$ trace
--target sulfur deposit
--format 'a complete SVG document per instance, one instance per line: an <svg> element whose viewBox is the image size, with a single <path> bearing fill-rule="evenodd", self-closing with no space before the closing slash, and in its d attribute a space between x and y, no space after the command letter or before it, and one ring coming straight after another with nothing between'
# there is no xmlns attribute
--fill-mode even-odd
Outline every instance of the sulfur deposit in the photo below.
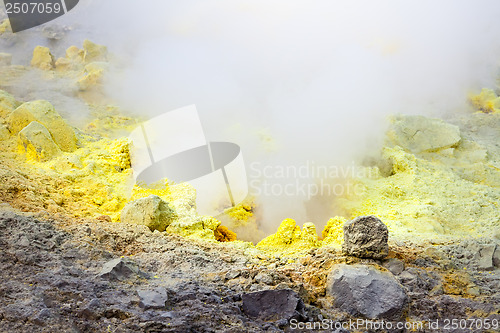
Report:
<svg viewBox="0 0 500 333"><path fill-rule="evenodd" d="M347 197L340 201L349 217L372 214L380 218L387 224L391 233L403 238L444 238L479 236L499 229L500 211L500 155L495 142L497 137L487 137L488 141L470 141L471 135L459 136L459 127L434 119L421 119L421 117L396 117L388 134L387 146L383 150L380 165L389 165L389 169L382 173L382 167L373 166L370 178L361 178L356 180L365 189L363 194L357 197ZM497 115L491 114L488 127L497 128L500 120ZM420 118L420 125L414 123ZM487 119L475 119L482 122ZM425 130L418 126L425 126ZM427 133L421 136L418 133Z"/></svg>
<svg viewBox="0 0 500 333"><path fill-rule="evenodd" d="M483 88L480 94L471 96L470 101L473 106L478 112L487 113L500 113L500 97L491 89Z"/></svg>
<svg viewBox="0 0 500 333"><path fill-rule="evenodd" d="M49 70L53 69L55 65L54 62L54 58L50 51L48 47L37 46L34 50L33 53L33 57L31 61L31 66L36 67L43 70Z"/></svg>
<svg viewBox="0 0 500 333"><path fill-rule="evenodd" d="M320 244L317 237L315 225L312 223L305 223L301 229L293 219L284 219L281 223L276 233L265 238L256 245L257 248L268 252L278 252L286 254L292 254L306 251L312 248L318 247Z"/></svg>

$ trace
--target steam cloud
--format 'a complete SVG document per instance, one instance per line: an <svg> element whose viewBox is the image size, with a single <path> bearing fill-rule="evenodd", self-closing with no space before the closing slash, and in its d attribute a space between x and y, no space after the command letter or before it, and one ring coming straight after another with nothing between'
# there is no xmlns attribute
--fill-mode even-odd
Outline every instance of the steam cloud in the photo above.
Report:
<svg viewBox="0 0 500 333"><path fill-rule="evenodd" d="M500 3L496 1L290 1L255 0L243 1L139 1L110 0L84 2L61 19L68 24L76 27L72 37L79 46L83 36L105 45L123 62L109 78L108 89L122 108L146 118L193 103L197 105L209 141L233 141L241 146L251 178L251 165L303 166L308 160L320 165L348 165L368 152L377 150L385 128L387 115L395 113L437 115L460 112L467 107L466 98L469 93L494 84L494 73L500 57ZM260 197L263 227L266 233L273 232L284 217L296 218L299 222L311 221L321 225L327 221L305 208L303 195L289 197L277 196ZM276 184L294 180L275 179Z"/></svg>

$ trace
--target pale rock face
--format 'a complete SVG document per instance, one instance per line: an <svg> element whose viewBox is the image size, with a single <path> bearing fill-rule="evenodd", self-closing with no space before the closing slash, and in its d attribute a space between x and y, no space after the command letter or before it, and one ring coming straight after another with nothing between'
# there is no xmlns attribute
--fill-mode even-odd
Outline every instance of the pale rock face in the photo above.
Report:
<svg viewBox="0 0 500 333"><path fill-rule="evenodd" d="M48 47L36 46L33 52L33 56L31 62L31 66L39 68L43 70L50 70L54 68L54 58L50 52L49 48Z"/></svg>
<svg viewBox="0 0 500 333"><path fill-rule="evenodd" d="M51 135L45 126L38 122L34 121L19 132L19 138L22 146L29 157L38 161L45 162L60 154L61 150L52 139Z"/></svg>
<svg viewBox="0 0 500 333"><path fill-rule="evenodd" d="M154 230L163 231L170 225L176 216L175 212L169 205L169 204L156 195L150 195L149 197L138 199L128 203L123 209L121 213L121 222L125 223L145 225L152 231Z"/></svg>
<svg viewBox="0 0 500 333"><path fill-rule="evenodd" d="M391 128L388 133L389 144L399 146L413 153L430 152L443 149L447 149L456 146L459 142L461 138L458 126L447 123L439 119L428 118L421 116L398 116L393 121Z"/></svg>
<svg viewBox="0 0 500 333"><path fill-rule="evenodd" d="M16 134L33 121L37 121L46 127L49 131L55 143L65 152L73 152L77 147L76 143L77 141L74 131L55 110L53 106L48 101L42 100L35 101L24 103L12 112L10 114L7 119L8 127L12 134Z"/></svg>

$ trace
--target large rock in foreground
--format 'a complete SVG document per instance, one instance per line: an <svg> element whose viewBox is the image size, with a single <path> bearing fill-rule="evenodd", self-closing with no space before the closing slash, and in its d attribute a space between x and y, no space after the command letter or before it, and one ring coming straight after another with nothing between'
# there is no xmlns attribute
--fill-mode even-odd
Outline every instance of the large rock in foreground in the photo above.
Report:
<svg viewBox="0 0 500 333"><path fill-rule="evenodd" d="M398 320L402 318L405 312L408 300L407 296L403 288L393 276L387 272L381 272L370 266L358 265L351 266L342 264L334 267L327 280L326 289L328 295L333 297L333 305L338 308L354 316L362 316L371 319L383 318L391 320Z"/></svg>
<svg viewBox="0 0 500 333"><path fill-rule="evenodd" d="M294 291L287 289L283 289L281 290L268 290L255 292L242 295L243 312L250 317L259 318L263 320L278 320L285 319L288 321L293 318L300 319L304 316L304 305L302 301Z"/></svg>
<svg viewBox="0 0 500 333"><path fill-rule="evenodd" d="M350 255L362 258L384 259L388 254L388 229L386 225L375 216L360 216L344 224L343 230L344 234L344 242L342 245L343 252Z"/></svg>
<svg viewBox="0 0 500 333"><path fill-rule="evenodd" d="M141 198L128 203L123 209L121 213L121 222L135 224L146 225L151 231L156 230L163 232L172 222L176 215L174 210L170 208L169 204L158 196L154 195L151 195L145 198Z"/></svg>

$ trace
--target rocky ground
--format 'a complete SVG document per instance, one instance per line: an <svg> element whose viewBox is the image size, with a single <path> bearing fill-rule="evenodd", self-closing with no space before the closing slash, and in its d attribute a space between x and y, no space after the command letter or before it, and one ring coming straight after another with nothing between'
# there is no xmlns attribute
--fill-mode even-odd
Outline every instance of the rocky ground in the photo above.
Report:
<svg viewBox="0 0 500 333"><path fill-rule="evenodd" d="M498 330L465 329L445 330L446 319L478 319L493 322L500 320L500 259L497 244L468 241L456 245L417 247L411 244L390 244L388 260L350 258L331 248L312 249L307 256L297 259L248 255L227 243L187 240L180 236L151 231L141 226L103 222L91 219L74 221L45 215L29 216L4 207L0 217L1 275L0 300L0 332L265 332L294 331L293 323L300 322L304 325L323 320L342 322L367 316L394 321L406 320L410 322L440 320L441 329L415 330L421 332L494 332ZM376 332L384 330L340 330L336 332ZM371 301L363 302L362 297L368 297ZM406 330L386 330L393 333ZM316 331L336 331L330 329Z"/></svg>

